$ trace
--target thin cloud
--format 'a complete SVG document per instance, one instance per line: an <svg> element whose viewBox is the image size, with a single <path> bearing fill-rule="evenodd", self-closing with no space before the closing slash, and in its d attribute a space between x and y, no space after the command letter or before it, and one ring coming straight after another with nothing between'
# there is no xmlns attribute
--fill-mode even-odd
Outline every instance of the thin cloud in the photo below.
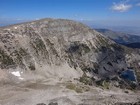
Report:
<svg viewBox="0 0 140 105"><path fill-rule="evenodd" d="M132 8L132 5L122 3L118 4L114 3L112 7L111 8L112 10L120 12L125 12Z"/></svg>
<svg viewBox="0 0 140 105"><path fill-rule="evenodd" d="M14 18L10 18L4 17L0 17L0 27L3 26L9 25L12 24L20 23L30 21L32 19L28 19Z"/></svg>
<svg viewBox="0 0 140 105"><path fill-rule="evenodd" d="M138 6L140 6L140 3L135 4Z"/></svg>

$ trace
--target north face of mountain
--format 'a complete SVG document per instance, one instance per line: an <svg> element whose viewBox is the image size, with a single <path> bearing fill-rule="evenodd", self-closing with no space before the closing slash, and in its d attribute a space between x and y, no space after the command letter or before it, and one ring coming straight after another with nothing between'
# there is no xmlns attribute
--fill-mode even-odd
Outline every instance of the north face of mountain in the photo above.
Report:
<svg viewBox="0 0 140 105"><path fill-rule="evenodd" d="M122 87L127 85L131 87L131 83L135 82L138 86L138 82L140 82L140 73L139 69L140 65L140 51L127 48L119 45L109 39L105 37L100 33L80 23L74 21L61 19L44 19L40 20L16 25L5 27L0 28L0 65L1 71L5 73L6 81L28 81L36 79L37 80L52 78L65 80L69 80L78 79L79 81L89 85L91 85L95 83L100 84L100 82L110 82L115 81L119 83L117 86ZM133 72L132 75L136 78L132 80L130 75L126 73L127 79L123 72L129 70Z"/></svg>

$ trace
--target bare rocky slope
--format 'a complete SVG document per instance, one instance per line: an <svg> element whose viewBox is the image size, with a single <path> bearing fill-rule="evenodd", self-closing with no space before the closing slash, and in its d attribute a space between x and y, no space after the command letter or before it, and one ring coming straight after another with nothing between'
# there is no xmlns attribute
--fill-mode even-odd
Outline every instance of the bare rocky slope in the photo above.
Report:
<svg viewBox="0 0 140 105"><path fill-rule="evenodd" d="M74 21L61 19L43 19L26 23L9 26L0 28L0 83L3 87L8 84L15 84L21 86L21 84L31 83L32 85L24 85L30 88L38 88L38 84L36 87L32 83L36 82L45 81L50 81L46 83L55 84L56 81L68 81L72 82L65 86L69 89L77 89L72 83L75 82L82 83L85 85L87 85L81 89L84 90L86 86L95 85L97 86L101 86L108 89L110 86L122 88L134 89L138 89L140 80L140 51L137 49L132 49L119 45L105 37L101 34L90 28L80 23ZM135 79L126 78L122 77L122 73L130 68L133 73ZM5 105L13 105L5 101L1 101ZM25 105L25 103L21 104L21 103L17 105ZM66 105L75 105L73 104L63 104ZM28 103L32 104L32 102L27 102ZM80 104L83 105L88 105L86 104ZM79 91L79 89L75 91ZM55 91L58 89L54 89Z"/></svg>

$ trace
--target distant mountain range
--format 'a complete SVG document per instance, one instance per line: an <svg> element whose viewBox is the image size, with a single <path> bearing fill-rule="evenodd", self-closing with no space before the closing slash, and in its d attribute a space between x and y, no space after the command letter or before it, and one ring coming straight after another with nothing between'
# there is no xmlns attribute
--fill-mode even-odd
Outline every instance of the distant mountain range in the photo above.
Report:
<svg viewBox="0 0 140 105"><path fill-rule="evenodd" d="M126 44L127 45L123 44L128 47L135 48L140 48L140 43L136 42L138 43L134 43Z"/></svg>
<svg viewBox="0 0 140 105"><path fill-rule="evenodd" d="M128 47L136 48L140 48L140 36L136 35L128 34L114 31L107 29L97 29L95 30L101 33L110 39L111 39L117 43L124 45Z"/></svg>

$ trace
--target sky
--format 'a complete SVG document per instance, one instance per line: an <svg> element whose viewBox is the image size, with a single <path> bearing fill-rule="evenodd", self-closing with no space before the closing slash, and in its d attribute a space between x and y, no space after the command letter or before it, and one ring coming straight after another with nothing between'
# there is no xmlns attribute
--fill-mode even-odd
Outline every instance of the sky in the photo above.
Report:
<svg viewBox="0 0 140 105"><path fill-rule="evenodd" d="M135 26L139 26L140 28L140 0L0 0L0 25L12 24L13 23L25 21L35 20L45 18L61 18L74 20L83 21L90 24L106 25L110 25Z"/></svg>

